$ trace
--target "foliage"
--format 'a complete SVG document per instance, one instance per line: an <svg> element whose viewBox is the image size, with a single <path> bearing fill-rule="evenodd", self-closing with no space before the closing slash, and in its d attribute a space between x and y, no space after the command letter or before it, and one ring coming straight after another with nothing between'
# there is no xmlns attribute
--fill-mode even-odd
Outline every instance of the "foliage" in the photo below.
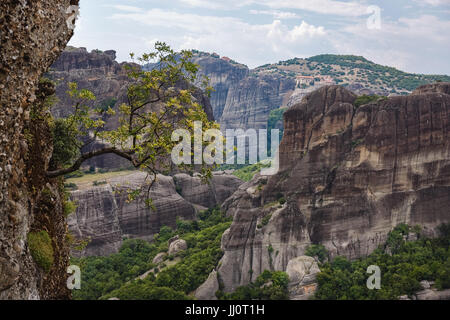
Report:
<svg viewBox="0 0 450 320"><path fill-rule="evenodd" d="M217 297L222 300L287 300L289 297L288 288L289 278L286 273L277 271L269 271L265 270L261 275L257 277L256 281L248 285L237 288L235 292L228 294L220 290L216 294Z"/></svg>
<svg viewBox="0 0 450 320"><path fill-rule="evenodd" d="M104 180L105 181L99 181L95 180L97 181L93 181L93 186L98 186L105 185L108 183Z"/></svg>
<svg viewBox="0 0 450 320"><path fill-rule="evenodd" d="M384 66L376 64L360 56L324 54L309 58L308 61L317 63L322 67L321 74L326 74L337 77L343 75L338 72L332 72L330 67L334 65L353 70L359 69L361 72L360 76L365 75L370 83L375 83L380 81L383 85L402 90L412 91L421 85L438 81L450 81L450 77L445 75L432 75L412 74L400 71L392 67ZM336 79L338 83L343 79Z"/></svg>
<svg viewBox="0 0 450 320"><path fill-rule="evenodd" d="M78 188L77 184L73 183L65 183L64 186L67 189L73 190L77 190Z"/></svg>
<svg viewBox="0 0 450 320"><path fill-rule="evenodd" d="M117 291L111 295L117 294L117 298L121 300L186 300L190 299L188 296L181 292L165 287L157 287L150 285L146 285L149 283L144 280L138 280L126 284Z"/></svg>
<svg viewBox="0 0 450 320"><path fill-rule="evenodd" d="M272 217L272 214L269 214L265 216L261 221L262 226L266 226L269 222Z"/></svg>
<svg viewBox="0 0 450 320"><path fill-rule="evenodd" d="M73 260L72 264L80 265L83 276L82 289L74 292L74 298L79 299L104 299L115 297L122 299L183 299L205 281L210 273L219 261L223 254L220 249L220 243L223 232L231 225L230 218L225 217L219 209L211 209L205 212L199 213L199 221L185 221L178 219L176 224L182 229L174 230L166 226L162 227L152 243L141 240L125 240L118 254L114 254L108 257L91 257ZM152 261L157 254L168 250L168 240L177 235L188 242L188 250L177 254L182 260L170 267L158 266L158 271ZM153 273L144 280L134 280L139 276L155 267L156 278Z"/></svg>
<svg viewBox="0 0 450 320"><path fill-rule="evenodd" d="M88 257L79 259L71 258L71 264L80 266L83 278L81 290L76 290L72 293L75 299L89 300L96 299L105 294L123 285L126 281L130 281L150 268L149 257L152 252L152 248L150 244L143 240L125 240L121 248L118 253L107 257Z"/></svg>
<svg viewBox="0 0 450 320"><path fill-rule="evenodd" d="M325 263L320 266L321 272L318 276L319 287L315 297L319 299L334 300L373 300L396 299L403 294L411 295L422 289L419 282L423 280L434 281L436 288L441 289L450 288L450 268L449 225L441 226L442 233L440 238L434 239L421 238L415 241L406 241L405 236L409 234L410 227L403 224L396 227L389 235L386 244L380 247L367 257L351 262L342 257L337 257L330 263ZM381 290L369 290L366 285L367 277L367 268L372 265L380 266L381 272Z"/></svg>
<svg viewBox="0 0 450 320"><path fill-rule="evenodd" d="M360 96L355 100L354 104L357 108L363 105L370 104L368 103L373 102L378 101L378 100L383 98L383 97L376 95L364 95Z"/></svg>
<svg viewBox="0 0 450 320"><path fill-rule="evenodd" d="M77 131L70 124L66 119L57 119L54 121L53 132L53 147L52 162L55 166L59 167L63 167L69 165L78 157L80 153L81 143L77 137Z"/></svg>
<svg viewBox="0 0 450 320"><path fill-rule="evenodd" d="M324 246L322 245L318 245L314 244L312 245L311 245L306 249L305 254L307 256L313 257L317 257L319 260L319 261L323 263L328 257L328 252Z"/></svg>
<svg viewBox="0 0 450 320"><path fill-rule="evenodd" d="M65 217L69 217L68 216L76 211L77 206L75 202L67 200L65 200L63 204L64 204L64 213Z"/></svg>
<svg viewBox="0 0 450 320"><path fill-rule="evenodd" d="M210 90L206 82L197 77L198 66L191 61L192 52L188 51L174 52L166 43L156 42L155 51L136 59L142 66L157 62L154 68L150 70L131 64L125 66L129 80L126 103L121 104L117 109L111 107L116 104L116 100L112 99L95 108L90 107L96 99L93 93L85 89L79 89L76 83L70 83L68 94L75 103L72 113L66 118L59 121L58 131L55 135L55 141L62 140L61 147L71 149L55 153L55 159L61 169L47 173L52 178L78 170L84 160L107 153L113 153L130 161L134 167L148 171L153 177L170 168L171 161L164 161L179 141L172 141L173 128L187 130L192 136L194 131L194 122L198 121L202 122L202 130L218 129L218 125L210 121L202 107L193 96L199 91L194 85L200 82L206 91ZM80 139L85 144L92 142L96 139L100 139L108 146L94 152L86 153L74 161L75 151L81 148ZM119 120L119 126L109 131L105 126L106 120L116 115ZM200 170L205 179L211 176L210 169L205 166ZM185 164L180 167L193 169L191 164Z"/></svg>
<svg viewBox="0 0 450 320"><path fill-rule="evenodd" d="M52 245L52 241L49 235L45 230L42 230L38 232L29 232L27 239L30 252L33 258L37 264L39 266L47 272L49 272L54 262L54 258L53 254L54 254Z"/></svg>
<svg viewBox="0 0 450 320"><path fill-rule="evenodd" d="M233 175L246 182L247 182L253 179L254 175L258 173L263 168L270 167L270 163L268 164L264 162L259 162L259 163L251 165L245 166L241 168L234 171Z"/></svg>

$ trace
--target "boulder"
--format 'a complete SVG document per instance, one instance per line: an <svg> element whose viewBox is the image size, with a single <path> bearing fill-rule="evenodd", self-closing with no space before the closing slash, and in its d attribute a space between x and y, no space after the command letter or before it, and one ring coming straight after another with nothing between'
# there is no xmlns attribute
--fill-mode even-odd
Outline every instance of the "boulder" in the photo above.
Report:
<svg viewBox="0 0 450 320"><path fill-rule="evenodd" d="M302 256L293 259L289 261L287 267L286 272L289 277L289 288L290 298L293 300L303 300L307 299L314 294L317 287L316 281L316 277L320 270L316 261L314 258L307 256Z"/></svg>
<svg viewBox="0 0 450 320"><path fill-rule="evenodd" d="M195 292L195 297L199 300L217 300L217 298L215 294L219 289L219 285L217 271L212 271L214 272L211 272L208 278Z"/></svg>
<svg viewBox="0 0 450 320"><path fill-rule="evenodd" d="M160 252L162 253L157 254L153 260L152 263L154 264L158 264L164 261L164 259L167 255L168 254L164 252Z"/></svg>
<svg viewBox="0 0 450 320"><path fill-rule="evenodd" d="M185 250L188 248L187 243L185 240L181 239L177 239L170 243L169 248L168 254L171 255L173 255Z"/></svg>

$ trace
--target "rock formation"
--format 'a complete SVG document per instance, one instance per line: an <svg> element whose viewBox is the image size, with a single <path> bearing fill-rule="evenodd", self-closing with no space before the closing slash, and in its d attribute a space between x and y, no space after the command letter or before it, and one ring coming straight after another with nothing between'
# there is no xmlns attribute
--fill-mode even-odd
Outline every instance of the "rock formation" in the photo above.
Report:
<svg viewBox="0 0 450 320"><path fill-rule="evenodd" d="M187 242L184 240L179 238L179 236L176 236L175 239L173 239L169 240L168 245L169 243L169 249L168 254L170 255L174 255L180 252L184 251L188 248L187 246Z"/></svg>
<svg viewBox="0 0 450 320"><path fill-rule="evenodd" d="M412 95L387 98L356 108L353 103L357 96L340 86L328 86L312 93L284 114L285 130L280 149L280 171L272 177L257 177L252 181L241 186L236 193L225 202L222 208L234 219L229 231L223 235L222 244L225 253L218 269L226 291L233 291L239 286L249 283L265 270L286 270L290 260L303 255L307 246L312 243L325 245L332 256L342 255L352 259L368 255L380 244L385 242L387 234L398 224L421 225L426 235L433 236L435 227L450 220L449 208L450 201L450 83L439 83L418 88Z"/></svg>
<svg viewBox="0 0 450 320"><path fill-rule="evenodd" d="M249 129L247 128L259 129L266 128L269 115L271 110L276 109L287 104L288 99L295 87L296 83L294 79L271 74L261 75L253 74L246 66L211 55L202 53L195 57L194 62L199 64L201 73L209 77L211 86L216 90L211 95L211 102L214 112L215 119L221 124L222 129Z"/></svg>
<svg viewBox="0 0 450 320"><path fill-rule="evenodd" d="M77 203L77 209L75 213L69 216L68 222L71 233L78 239L90 240L88 246L80 253L74 252L75 255L92 256L108 255L118 251L124 238L139 238L149 240L165 225L175 229L177 218L188 220L195 220L197 211L221 205L226 198L233 194L242 182L236 177L229 175L214 175L209 184L202 184L200 178L181 174L170 177L159 175L148 196L152 200L154 208L148 208L144 200L148 195L146 193L139 199L131 202L127 201L127 190L136 189L146 184L147 175L141 171L130 175L110 179L107 185L95 187L91 189L72 192L72 199Z"/></svg>
<svg viewBox="0 0 450 320"><path fill-rule="evenodd" d="M44 84L38 87L41 76L57 58L73 34L72 25L74 17L71 10L78 4L78 0L65 0L17 1L7 0L0 3L0 103L1 107L0 118L0 291L0 299L41 299L67 298L71 295L65 287L67 274L68 255L64 242L66 229L62 211L62 200L58 184L45 178L45 174L52 150L44 106L45 97L53 90ZM45 256L51 263L46 271L33 260L29 240L32 232L43 232L48 240L49 255Z"/></svg>
<svg viewBox="0 0 450 320"><path fill-rule="evenodd" d="M214 114L214 118L219 121L222 117L223 112L229 96L229 92L231 88L238 87L241 80L245 79L249 73L248 67L238 64L223 60L208 54L197 54L193 61L201 66L200 73L208 77L210 84L215 90L211 93L211 103L213 107Z"/></svg>
<svg viewBox="0 0 450 320"><path fill-rule="evenodd" d="M306 300L314 294L317 287L316 278L317 274L320 273L320 270L317 263L314 258L306 256L302 256L290 260L287 266L286 271L289 277L289 284L290 300Z"/></svg>
<svg viewBox="0 0 450 320"><path fill-rule="evenodd" d="M116 52L113 50L104 51L94 50L89 52L84 48L80 48L68 47L51 67L50 71L45 75L50 79L57 83L56 90L57 101L52 108L52 113L56 118L68 116L72 111L74 103L67 93L69 82L74 82L78 84L78 88L91 90L97 99L89 104L93 107L105 107L109 106L116 109L123 103L127 102L126 96L129 80L125 66L139 66L134 64L125 62L119 63L116 60ZM131 166L128 161L114 154L107 154L85 161L82 167L87 167L94 166L98 168L110 169L125 168ZM214 119L212 107L209 100L201 90L196 90L194 96L203 107L210 120ZM109 130L116 128L119 124L118 115L108 119L105 127ZM95 143L90 145L87 150L82 150L86 152L97 150L103 146L101 143ZM179 84L179 88L185 88L186 84Z"/></svg>

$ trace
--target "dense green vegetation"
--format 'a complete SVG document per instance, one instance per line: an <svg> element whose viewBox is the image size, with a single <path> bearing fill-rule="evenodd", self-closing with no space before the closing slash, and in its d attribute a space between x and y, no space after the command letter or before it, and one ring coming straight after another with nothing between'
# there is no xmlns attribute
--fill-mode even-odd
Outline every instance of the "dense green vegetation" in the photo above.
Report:
<svg viewBox="0 0 450 320"><path fill-rule="evenodd" d="M316 299L339 300L353 300L396 299L403 294L411 295L421 289L420 280L435 281L435 288L440 289L450 288L450 225L444 225L440 227L441 237L437 239L431 239L420 237L420 227L411 228L405 224L397 226L389 235L386 244L376 250L366 258L351 262L342 257L337 257L331 262L324 263L320 266L321 272L318 276L319 289L316 293ZM369 290L366 285L367 277L366 269L372 265L380 266L381 272L381 290ZM415 241L406 241L405 239L413 231L420 238ZM311 253L316 255L316 251Z"/></svg>
<svg viewBox="0 0 450 320"><path fill-rule="evenodd" d="M438 81L450 81L450 77L445 75L424 75L407 73L396 69L392 67L384 66L374 63L360 56L324 54L312 57L306 60L327 66L322 68L321 73L339 77L339 74L331 74L329 66L334 65L352 69L362 69L369 83L374 83L378 81L392 88L396 87L400 90L405 90L412 91L421 85L432 83Z"/></svg>
<svg viewBox="0 0 450 320"><path fill-rule="evenodd" d="M38 232L29 232L27 239L28 245L32 256L36 263L47 272L49 272L54 262L53 250L52 243L51 239L49 235L46 230L42 230Z"/></svg>
<svg viewBox="0 0 450 320"><path fill-rule="evenodd" d="M376 95L361 95L363 96L359 96L355 101L354 104L357 108L368 103L377 101L381 99L386 99L386 97L384 97Z"/></svg>
<svg viewBox="0 0 450 320"><path fill-rule="evenodd" d="M279 141L281 142L283 136L284 130L284 125L283 116L286 111L289 108L278 108L280 109L275 109L270 112L269 116L267 129L268 131L267 143L268 149L268 153L272 154L271 153L271 130L274 129L278 129L280 130L279 135Z"/></svg>
<svg viewBox="0 0 450 320"><path fill-rule="evenodd" d="M231 224L230 219L225 217L219 209L212 209L200 214L198 221L187 221L177 220L177 230L173 230L168 227L162 227L159 233L151 244L142 240L125 240L119 252L108 257L91 257L79 259L73 259L72 264L79 265L82 271L82 289L74 292L74 299L93 299L117 297L124 300L129 299L181 299L188 298L188 295L205 281L210 273L218 263L223 254L220 248L221 235ZM168 240L177 234L187 242L188 249L175 256L169 256L165 262L158 266L152 263L153 259L157 254L168 250ZM134 280L139 276L152 269L155 273L150 273L148 277L143 280ZM163 266L171 261L175 262L170 266ZM178 263L175 259L179 259Z"/></svg>
<svg viewBox="0 0 450 320"><path fill-rule="evenodd" d="M257 277L256 281L248 285L237 288L235 292L229 294L225 293L220 289L216 294L217 297L222 300L287 300L289 297L288 289L289 277L285 272L269 271L265 270L261 275Z"/></svg>
<svg viewBox="0 0 450 320"><path fill-rule="evenodd" d="M310 246L309 246L306 251L305 254L307 256L313 257L317 257L319 261L323 263L328 257L328 253L326 249L323 245L318 245L314 244Z"/></svg>
<svg viewBox="0 0 450 320"><path fill-rule="evenodd" d="M253 179L254 176L263 168L270 167L270 162L269 164L267 163L262 162L255 164L246 166L234 171L233 175L234 175L240 179L247 182Z"/></svg>
<svg viewBox="0 0 450 320"><path fill-rule="evenodd" d="M53 129L53 147L52 162L54 166L65 166L70 164L75 158L79 156L80 150L80 142L77 137L76 130L72 128L68 121L64 119L55 119Z"/></svg>

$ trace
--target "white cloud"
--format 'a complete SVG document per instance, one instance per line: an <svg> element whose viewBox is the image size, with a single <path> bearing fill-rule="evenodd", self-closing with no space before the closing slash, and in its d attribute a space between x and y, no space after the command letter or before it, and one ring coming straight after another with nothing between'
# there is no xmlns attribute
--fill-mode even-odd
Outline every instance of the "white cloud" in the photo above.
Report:
<svg viewBox="0 0 450 320"><path fill-rule="evenodd" d="M347 16L359 16L366 15L368 6L354 1L352 2L346 2L331 0L263 0L259 1L254 1L263 4L271 8L285 8L305 10L322 14L334 15Z"/></svg>
<svg viewBox="0 0 450 320"><path fill-rule="evenodd" d="M134 12L139 13L137 12L142 12L142 9L138 7L126 5L110 5L110 7L114 8L121 11L130 12Z"/></svg>
<svg viewBox="0 0 450 320"><path fill-rule="evenodd" d="M151 27L148 37L152 39L148 44L154 41L155 35L164 34L165 40L176 49L198 49L206 51L214 51L237 59L254 67L263 62L265 63L281 55L285 58L289 58L294 55L299 55L304 48L308 48L316 39L325 39L327 34L324 26L315 26L303 20L291 28L278 19L269 24L251 24L237 18L199 15L158 9L153 9L139 13L123 13L115 14L110 18L122 22L133 21Z"/></svg>
<svg viewBox="0 0 450 320"><path fill-rule="evenodd" d="M442 69L442 61L450 50L450 34L446 31L450 29L450 21L442 20L435 16L429 15L423 15L417 18L401 18L394 22L384 21L380 30L369 30L364 23L346 26L342 31L333 31L331 37L334 45L338 53L362 55L369 59L378 63L396 67L402 70L413 72L442 73L446 73Z"/></svg>
<svg viewBox="0 0 450 320"><path fill-rule="evenodd" d="M221 9L240 8L244 6L255 5L264 6L273 9L297 9L309 11L322 14L338 15L343 16L360 16L368 14L366 12L368 5L356 1L348 2L333 0L240 0L229 0L225 3L221 0L179 0L184 4L195 7L199 7L213 9ZM430 1L448 1L446 0L427 0Z"/></svg>
<svg viewBox="0 0 450 320"><path fill-rule="evenodd" d="M331 15L348 16L353 17L362 16L367 14L366 10L369 5L363 3L366 1L350 1L352 2L333 0L229 0L225 2L222 0L177 0L188 6L212 9L228 10L241 8L245 6L255 5L262 6L273 9L293 9L304 10L316 13ZM447 0L426 0L429 1L449 1Z"/></svg>
<svg viewBox="0 0 450 320"><path fill-rule="evenodd" d="M413 0L420 5L424 6L425 5L429 5L435 7L435 6L450 5L450 0Z"/></svg>
<svg viewBox="0 0 450 320"><path fill-rule="evenodd" d="M250 10L249 13L253 15L269 15L276 19L300 19L299 15L295 13L286 11L270 10Z"/></svg>

